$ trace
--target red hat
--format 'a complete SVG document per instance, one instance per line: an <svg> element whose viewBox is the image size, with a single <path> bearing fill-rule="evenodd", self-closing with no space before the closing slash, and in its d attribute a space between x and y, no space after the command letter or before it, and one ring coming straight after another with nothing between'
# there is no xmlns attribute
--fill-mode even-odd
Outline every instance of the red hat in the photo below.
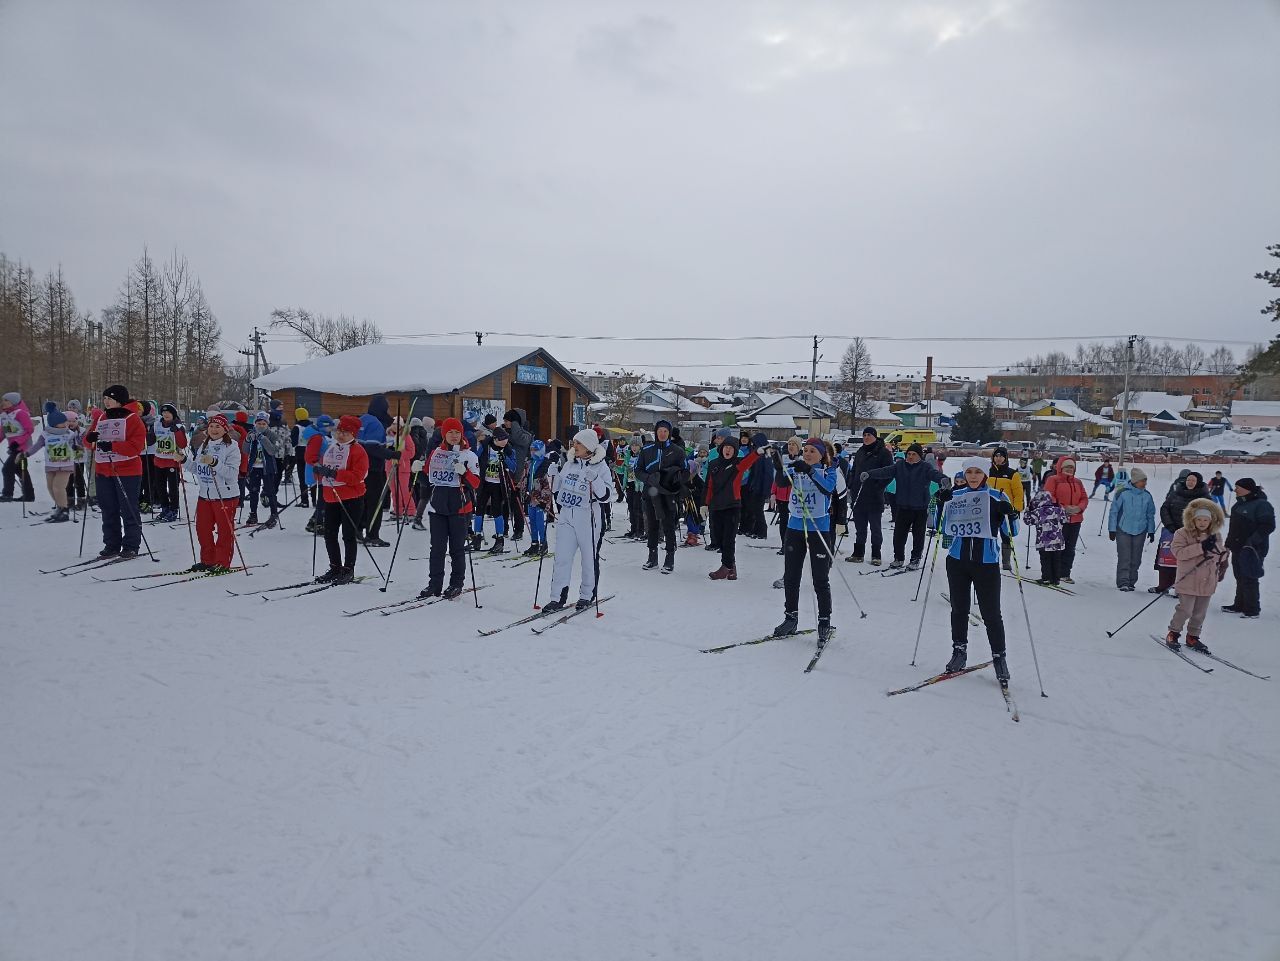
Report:
<svg viewBox="0 0 1280 961"><path fill-rule="evenodd" d="M209 427L216 424L223 428L224 431L230 431L230 426L224 414L218 413L209 418Z"/></svg>
<svg viewBox="0 0 1280 961"><path fill-rule="evenodd" d="M449 417L444 420L440 427L442 437L451 431L457 431L460 433L464 433L463 425L459 419L454 417Z"/></svg>
<svg viewBox="0 0 1280 961"><path fill-rule="evenodd" d="M593 429L597 436L599 440L604 440L605 436L605 430L598 424L593 425Z"/></svg>
<svg viewBox="0 0 1280 961"><path fill-rule="evenodd" d="M240 423L248 423L248 415L247 411L242 411L236 412L235 416L235 420Z"/></svg>
<svg viewBox="0 0 1280 961"><path fill-rule="evenodd" d="M360 418L351 414L347 414L340 417L337 425L338 429L354 434L359 434L362 425Z"/></svg>

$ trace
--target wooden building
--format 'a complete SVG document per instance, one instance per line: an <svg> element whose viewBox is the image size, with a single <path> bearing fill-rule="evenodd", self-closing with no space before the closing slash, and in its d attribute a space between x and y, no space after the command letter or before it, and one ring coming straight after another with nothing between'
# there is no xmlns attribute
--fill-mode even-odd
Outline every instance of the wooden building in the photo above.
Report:
<svg viewBox="0 0 1280 961"><path fill-rule="evenodd" d="M578 378L543 349L524 346L408 345L383 343L362 346L281 369L256 379L253 385L282 401L290 418L295 407L305 407L312 418L324 413L336 418L344 414L365 414L373 394L385 394L393 416L433 417L438 423L449 416L463 418L466 413L493 413L500 420L505 410L516 408L527 412L530 430L539 438L566 437L586 423L586 406L599 398Z"/></svg>

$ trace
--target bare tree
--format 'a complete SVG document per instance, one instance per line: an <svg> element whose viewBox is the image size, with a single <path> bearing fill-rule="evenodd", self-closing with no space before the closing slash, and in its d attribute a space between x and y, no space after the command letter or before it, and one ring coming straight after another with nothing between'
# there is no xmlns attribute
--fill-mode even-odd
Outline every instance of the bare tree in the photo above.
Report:
<svg viewBox="0 0 1280 961"><path fill-rule="evenodd" d="M359 346L383 342L383 334L375 323L368 320L359 321L346 315L333 316L317 313L301 308L276 308L271 314L270 327L274 329L285 328L293 331L305 346L310 357L330 355Z"/></svg>
<svg viewBox="0 0 1280 961"><path fill-rule="evenodd" d="M858 336L850 342L842 356L838 377L832 394L837 408L837 426L841 415L848 413L851 428L857 424L858 420L873 417L877 409L877 403L869 396L873 374L871 354L864 340Z"/></svg>
<svg viewBox="0 0 1280 961"><path fill-rule="evenodd" d="M614 380L610 392L602 398L606 406L601 413L601 420L624 427L631 426L635 410L647 388L648 382L641 375L624 369Z"/></svg>
<svg viewBox="0 0 1280 961"><path fill-rule="evenodd" d="M1194 343L1184 345L1180 352L1181 369L1189 376L1195 375L1204 372L1208 355L1202 347Z"/></svg>

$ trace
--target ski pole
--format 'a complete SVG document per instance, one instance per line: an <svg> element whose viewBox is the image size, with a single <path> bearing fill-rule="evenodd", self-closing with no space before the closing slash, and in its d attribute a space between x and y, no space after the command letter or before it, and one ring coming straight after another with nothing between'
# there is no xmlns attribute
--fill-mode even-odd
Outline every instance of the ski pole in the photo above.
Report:
<svg viewBox="0 0 1280 961"><path fill-rule="evenodd" d="M599 501L594 500L594 492L589 492L588 506L591 526L592 557L594 579L593 596L596 607L596 618L602 617L599 607L599 546L596 536L595 513L594 506Z"/></svg>
<svg viewBox="0 0 1280 961"><path fill-rule="evenodd" d="M935 540L934 547L930 564L930 570L935 565L938 551L942 538L939 532L931 528L928 532L928 535ZM924 579L925 573L923 565L922 565L915 595L912 597L912 602L918 600Z"/></svg>
<svg viewBox="0 0 1280 961"><path fill-rule="evenodd" d="M539 555L537 577L535 585L535 593L533 605L533 610L540 610L541 608L537 601L540 588L541 574L544 560L546 555L545 551L541 551ZM543 544L545 545L545 530Z"/></svg>
<svg viewBox="0 0 1280 961"><path fill-rule="evenodd" d="M477 610L482 607L478 602L478 591L474 571L474 563L473 556L475 552L472 550L465 551L467 557L469 570L471 578L473 599ZM464 518L464 534L465 532L465 515L455 515Z"/></svg>
<svg viewBox="0 0 1280 961"><path fill-rule="evenodd" d="M229 498L219 497L219 510L223 511L224 520L229 521L234 548L239 555L243 572L248 576L252 576L244 557L235 529L235 521L229 517L224 505ZM212 478L217 491L221 496L221 487L215 468L212 472Z"/></svg>
<svg viewBox="0 0 1280 961"><path fill-rule="evenodd" d="M1012 555L1021 603L1028 632L1028 637L1031 649L1038 682L1041 688L1040 692L1042 697L1047 697L1043 687L1029 614L1026 602L1021 569L1016 563L1016 550Z"/></svg>
<svg viewBox="0 0 1280 961"><path fill-rule="evenodd" d="M344 516L354 529L357 535L357 540L360 541L359 535L360 527L355 522L351 514L347 509L345 501L335 495L338 504ZM366 542L361 542L365 549L379 576L384 576L382 571L375 558L371 550Z"/></svg>
<svg viewBox="0 0 1280 961"><path fill-rule="evenodd" d="M397 535L391 558L383 585L378 591L385 593L387 591L390 579L390 575L393 569L403 533L404 528L409 525L397 522Z"/></svg>
<svg viewBox="0 0 1280 961"><path fill-rule="evenodd" d="M19 494L22 505L22 516L25 520L27 516L26 499L25 495L27 486L29 485L29 476L26 467L26 456L24 452L19 455L19 473L18 480Z"/></svg>
<svg viewBox="0 0 1280 961"><path fill-rule="evenodd" d="M932 578L936 564L938 549L941 537L935 543L935 547L929 568L928 576L915 643L911 662L911 666L915 666L918 650L923 629L924 620L931 591Z"/></svg>
<svg viewBox="0 0 1280 961"><path fill-rule="evenodd" d="M194 537L192 529L192 521L185 477L185 473L182 469L182 465L179 461L177 469L179 473L179 479L182 491L184 507L187 515L187 523L189 538L191 545L194 564L199 562L194 543Z"/></svg>
<svg viewBox="0 0 1280 961"><path fill-rule="evenodd" d="M90 462L89 457L90 453L87 447L85 450L85 460L86 478L83 515L81 525L80 546L79 557L83 557L84 538L89 510L89 499L88 495L90 487L88 480L88 470Z"/></svg>
<svg viewBox="0 0 1280 961"><path fill-rule="evenodd" d="M1113 637L1120 632L1123 628L1136 619L1148 609L1164 597L1166 592L1156 593L1156 595L1136 613L1114 630L1105 632L1108 637ZM1188 576L1210 559L1214 555L1206 554L1194 567L1176 580L1169 590L1176 592L1176 586L1184 577Z"/></svg>

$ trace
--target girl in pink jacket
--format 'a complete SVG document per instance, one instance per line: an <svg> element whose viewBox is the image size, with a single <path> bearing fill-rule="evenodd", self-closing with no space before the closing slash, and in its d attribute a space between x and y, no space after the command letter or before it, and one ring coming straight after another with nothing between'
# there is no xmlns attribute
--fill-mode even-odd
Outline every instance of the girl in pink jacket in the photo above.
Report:
<svg viewBox="0 0 1280 961"><path fill-rule="evenodd" d="M400 458L387 464L393 515L406 519L411 518L415 515L415 507L411 492L412 464L417 455L412 435L406 430L404 435L402 451ZM399 432L404 429L401 421L397 418L387 430L387 445L393 447L399 447Z"/></svg>
<svg viewBox="0 0 1280 961"><path fill-rule="evenodd" d="M22 480L22 500L34 501L34 491L26 463L27 450L34 432L34 426L27 408L18 391L4 393L0 401L0 425L6 444L6 455L3 467L3 492L0 496L0 501L13 501L15 481L20 472Z"/></svg>
<svg viewBox="0 0 1280 961"><path fill-rule="evenodd" d="M1220 542L1219 536L1224 522L1224 513L1218 505L1208 498L1199 498L1190 502L1183 512L1183 525L1174 535L1170 548L1177 560L1177 577L1173 585L1178 597L1178 604L1171 620L1165 644L1175 650L1179 647L1179 639L1184 626L1187 630L1186 647L1208 653L1208 649L1201 641L1200 635L1213 593L1225 571L1228 553Z"/></svg>

